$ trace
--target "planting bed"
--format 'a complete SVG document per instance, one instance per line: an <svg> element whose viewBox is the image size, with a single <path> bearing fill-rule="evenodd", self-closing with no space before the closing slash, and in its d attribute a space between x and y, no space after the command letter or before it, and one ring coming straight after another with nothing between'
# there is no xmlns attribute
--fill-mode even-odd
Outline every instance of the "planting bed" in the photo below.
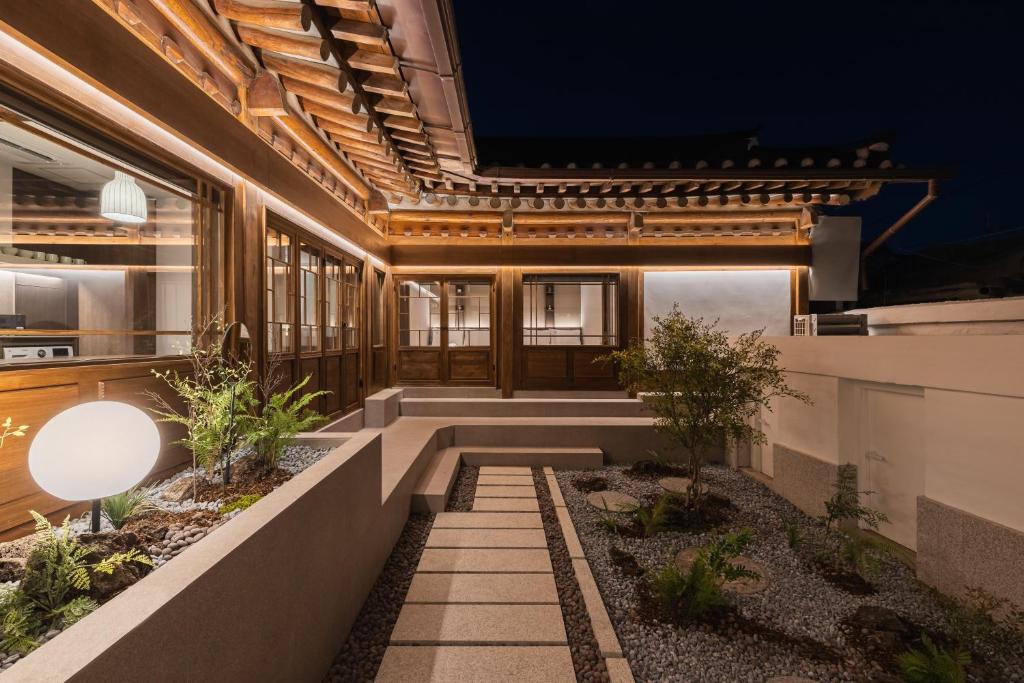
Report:
<svg viewBox="0 0 1024 683"><path fill-rule="evenodd" d="M638 681L763 681L775 676L800 676L816 681L900 681L894 656L916 645L923 629L938 644L950 643L950 611L942 598L916 580L911 569L885 556L869 581L825 572L820 565L789 547L786 524L793 524L803 538L821 537L821 525L753 479L724 467L707 467L704 476L711 493L702 516L669 515L669 527L647 538L633 526L615 534L602 519L610 515L586 502L588 494L604 489L625 493L650 506L663 492L659 479L686 475L685 470L651 464L637 468L610 467L597 471L557 471L556 477L626 656ZM766 570L767 588L750 594L729 593L729 606L697 621L667 614L649 591L647 575L674 561L681 549L705 545L718 536L745 528L752 530L753 540L744 554ZM1024 681L1024 651L1019 640L998 632L972 642L973 662L968 668L969 681ZM631 525L629 513L611 516L625 525Z"/></svg>
<svg viewBox="0 0 1024 683"><path fill-rule="evenodd" d="M132 518L118 531L105 518L101 520L101 533L91 534L90 512L70 522L70 532L81 544L95 549L87 558L89 562L96 562L115 552L122 552L135 548L149 557L154 567L131 562L108 576L92 572L92 587L88 594L100 604L112 598L151 571L165 564L213 532L225 522L244 511L244 506L221 514L221 508L248 495L250 504L324 457L331 449L293 445L285 448L275 470L265 475L247 467L247 452L242 452L234 461L233 483L224 488L218 480L207 481L201 477L196 486L198 495L193 496L193 487L182 480L192 478L193 470L182 471L150 488L147 501L155 507ZM35 542L34 534L0 544L0 590L12 590L17 586ZM0 649L0 671L10 668L22 657L22 653ZM184 492L173 500L166 500L167 493L177 484ZM62 630L53 628L40 639L40 644L57 636Z"/></svg>

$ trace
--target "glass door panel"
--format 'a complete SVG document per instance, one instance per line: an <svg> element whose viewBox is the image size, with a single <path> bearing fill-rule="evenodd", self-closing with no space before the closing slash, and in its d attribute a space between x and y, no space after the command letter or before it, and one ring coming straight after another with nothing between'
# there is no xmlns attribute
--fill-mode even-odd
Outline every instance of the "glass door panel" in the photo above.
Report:
<svg viewBox="0 0 1024 683"><path fill-rule="evenodd" d="M489 347L491 343L490 335L491 327L490 305L491 301L491 282L486 280L449 281L447 285L448 333L448 347Z"/></svg>
<svg viewBox="0 0 1024 683"><path fill-rule="evenodd" d="M408 347L441 347L441 294L442 290L440 281L426 281L404 280L399 285L398 315L399 319L399 346Z"/></svg>

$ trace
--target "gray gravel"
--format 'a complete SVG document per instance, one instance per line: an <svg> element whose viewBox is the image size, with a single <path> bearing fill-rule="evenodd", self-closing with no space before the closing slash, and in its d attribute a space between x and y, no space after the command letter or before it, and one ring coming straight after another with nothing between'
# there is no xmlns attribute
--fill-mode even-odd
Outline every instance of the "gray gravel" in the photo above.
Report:
<svg viewBox="0 0 1024 683"><path fill-rule="evenodd" d="M472 510L480 467L461 465L446 505L446 512L468 512Z"/></svg>
<svg viewBox="0 0 1024 683"><path fill-rule="evenodd" d="M346 640L324 680L333 683L341 683L373 681L379 668L392 631L397 619L433 523L434 514L422 515L412 514L409 518L392 552L357 617Z"/></svg>
<svg viewBox="0 0 1024 683"><path fill-rule="evenodd" d="M781 497L742 473L712 465L704 475L713 492L723 493L735 505L726 524L707 533L662 532L648 539L614 535L600 525L600 512L588 505L573 481L601 475L608 480L609 488L631 494L642 501L651 501L661 494L656 479L639 480L623 475L623 467L609 467L599 471L558 471L556 476L636 680L641 681L707 681L712 682L761 681L773 676L803 676L820 682L883 680L882 670L849 644L839 623L863 604L887 607L929 630L945 631L945 614L934 594L915 579L910 569L894 560L886 560L873 584L877 591L875 595L853 595L829 583L789 548L784 531L785 521L796 521L804 534L815 534L820 526ZM754 531L754 539L746 554L767 567L771 584L763 593L732 598L739 614L780 634L821 643L820 650L838 653L837 661L819 661L802 655L789 643L745 629L727 627L723 633L705 624L676 625L641 615L638 610L637 579L626 575L608 559L610 545L632 553L644 570L664 567L682 547L705 545L717 535L747 527ZM1006 677L999 680L1021 681L1024 661L1015 653L1004 651Z"/></svg>

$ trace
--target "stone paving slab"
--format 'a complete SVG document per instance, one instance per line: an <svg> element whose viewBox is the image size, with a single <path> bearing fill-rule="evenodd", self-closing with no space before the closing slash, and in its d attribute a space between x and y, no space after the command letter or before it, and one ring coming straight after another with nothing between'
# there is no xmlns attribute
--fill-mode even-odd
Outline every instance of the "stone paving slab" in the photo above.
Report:
<svg viewBox="0 0 1024 683"><path fill-rule="evenodd" d="M433 524L433 529L444 528L495 529L543 529L542 519L539 513L525 512L445 512L436 514Z"/></svg>
<svg viewBox="0 0 1024 683"><path fill-rule="evenodd" d="M406 603L457 603L480 604L491 603L514 604L558 604L558 597L553 574L507 574L473 573L450 574L416 573L413 578L405 600Z"/></svg>
<svg viewBox="0 0 1024 683"><path fill-rule="evenodd" d="M543 529L455 529L433 528L430 533L426 542L425 548L548 548Z"/></svg>
<svg viewBox="0 0 1024 683"><path fill-rule="evenodd" d="M524 605L404 604L391 635L391 643L401 645L515 645L558 645L568 643L560 605Z"/></svg>
<svg viewBox="0 0 1024 683"><path fill-rule="evenodd" d="M479 475L532 475L532 471L530 467L520 466L481 466L479 470Z"/></svg>
<svg viewBox="0 0 1024 683"><path fill-rule="evenodd" d="M471 683L507 681L526 683L575 683L576 679L570 652L567 646L529 646L511 647L465 646L432 647L427 646L388 646L376 679L380 683Z"/></svg>
<svg viewBox="0 0 1024 683"><path fill-rule="evenodd" d="M534 481L532 475L482 475L478 475L477 486L484 486L507 485L516 486L534 486Z"/></svg>
<svg viewBox="0 0 1024 683"><path fill-rule="evenodd" d="M545 478L547 482L554 506L557 508L565 508L566 506L565 502L555 476L551 474L546 474Z"/></svg>
<svg viewBox="0 0 1024 683"><path fill-rule="evenodd" d="M511 549L425 548L417 568L417 572L501 573L553 573L548 550L531 548Z"/></svg>
<svg viewBox="0 0 1024 683"><path fill-rule="evenodd" d="M518 498L536 498L536 489L532 486L478 486L475 492L475 497Z"/></svg>
<svg viewBox="0 0 1024 683"><path fill-rule="evenodd" d="M475 497L473 505L473 514L480 511L521 512L539 512L539 501L535 498L530 499L524 498L485 498Z"/></svg>

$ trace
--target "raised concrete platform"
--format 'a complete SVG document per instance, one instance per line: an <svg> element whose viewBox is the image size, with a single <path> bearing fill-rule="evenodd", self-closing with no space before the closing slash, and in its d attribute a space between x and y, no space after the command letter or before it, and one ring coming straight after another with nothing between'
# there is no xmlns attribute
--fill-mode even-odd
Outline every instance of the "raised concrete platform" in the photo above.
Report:
<svg viewBox="0 0 1024 683"><path fill-rule="evenodd" d="M536 499L522 498L475 498L473 506L473 512L483 511L504 512L539 512L539 504Z"/></svg>
<svg viewBox="0 0 1024 683"><path fill-rule="evenodd" d="M395 421L400 416L400 405L403 395L403 390L399 388L385 388L365 398L364 405L364 423L366 428L383 428Z"/></svg>
<svg viewBox="0 0 1024 683"><path fill-rule="evenodd" d="M640 417L645 414L643 402L637 399L621 398L516 398L509 399L493 398L412 398L407 395L400 401L401 416L424 417L577 417Z"/></svg>
<svg viewBox="0 0 1024 683"><path fill-rule="evenodd" d="M506 681L515 681L523 683L575 683L576 679L568 646L476 647L456 646L441 647L419 646L392 646L387 648L376 680L383 683L470 683Z"/></svg>
<svg viewBox="0 0 1024 683"><path fill-rule="evenodd" d="M559 605L473 604L407 604L403 606L391 635L391 643L397 645L555 645L568 643Z"/></svg>
<svg viewBox="0 0 1024 683"><path fill-rule="evenodd" d="M425 548L417 568L417 572L453 572L476 573L552 573L552 567L547 549L526 548L522 549L481 549L461 548L457 549Z"/></svg>
<svg viewBox="0 0 1024 683"><path fill-rule="evenodd" d="M406 603L523 604L558 604L558 597L553 574L475 574L471 573L443 574L416 573L406 596Z"/></svg>
<svg viewBox="0 0 1024 683"><path fill-rule="evenodd" d="M433 524L433 529L543 529L543 523L540 515L536 513L524 512L444 512L436 515Z"/></svg>
<svg viewBox="0 0 1024 683"><path fill-rule="evenodd" d="M430 533L425 544L425 548L547 548L547 543L542 529L500 529L496 528L476 529L459 528L455 529L445 529L433 528Z"/></svg>
<svg viewBox="0 0 1024 683"><path fill-rule="evenodd" d="M458 473L460 462L460 454L457 448L449 448L438 451L431 459L429 465L414 488L411 501L412 511L424 513L430 512L439 513L445 509L446 503L454 484Z"/></svg>

